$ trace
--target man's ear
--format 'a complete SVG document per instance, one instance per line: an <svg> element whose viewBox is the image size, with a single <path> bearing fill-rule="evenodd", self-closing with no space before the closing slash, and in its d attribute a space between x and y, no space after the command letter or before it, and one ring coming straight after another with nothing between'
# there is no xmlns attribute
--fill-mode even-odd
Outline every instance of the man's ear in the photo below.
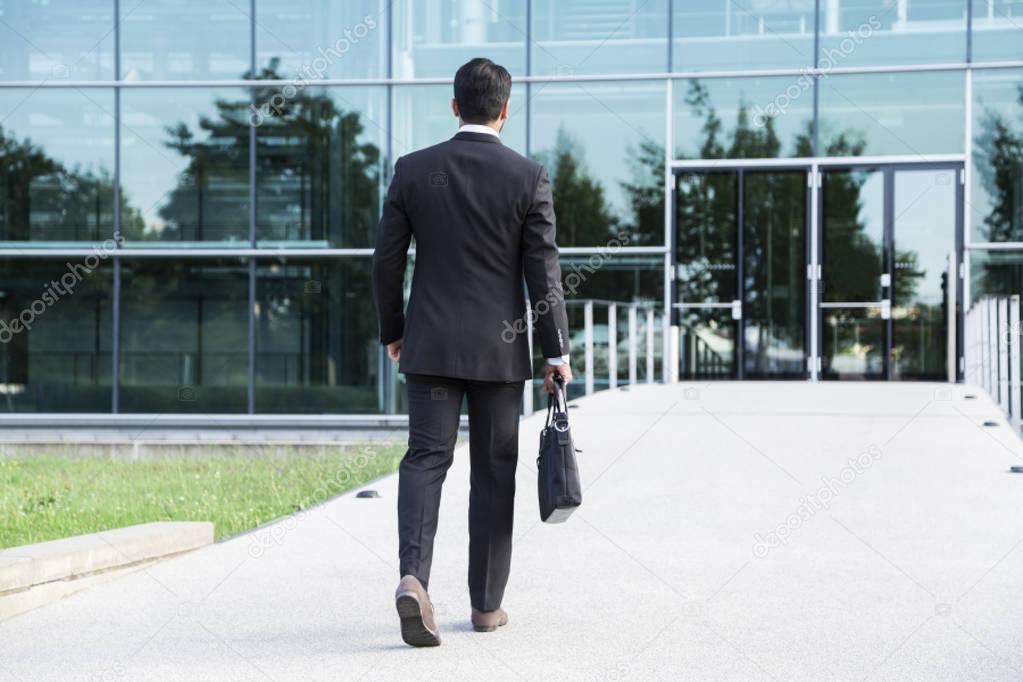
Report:
<svg viewBox="0 0 1023 682"><path fill-rule="evenodd" d="M498 119L503 121L509 119L510 103L510 97L505 103L502 108Z"/></svg>
<svg viewBox="0 0 1023 682"><path fill-rule="evenodd" d="M456 98L452 98L451 103L451 109L453 113L456 118L460 118L460 114Z"/></svg>

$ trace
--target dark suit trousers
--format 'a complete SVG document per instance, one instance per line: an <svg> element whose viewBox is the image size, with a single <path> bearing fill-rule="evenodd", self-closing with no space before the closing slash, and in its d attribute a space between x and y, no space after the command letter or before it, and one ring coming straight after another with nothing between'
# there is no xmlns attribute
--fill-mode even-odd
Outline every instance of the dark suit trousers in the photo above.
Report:
<svg viewBox="0 0 1023 682"><path fill-rule="evenodd" d="M468 580L472 607L485 611L500 607L509 575L512 545L513 514L518 445L518 431L523 382L484 382L410 374L406 376L409 414L409 447L400 464L398 502L400 574L417 576L426 588L430 575L434 538L436 533L442 485L453 459L463 396L468 400L470 454L469 545Z"/></svg>

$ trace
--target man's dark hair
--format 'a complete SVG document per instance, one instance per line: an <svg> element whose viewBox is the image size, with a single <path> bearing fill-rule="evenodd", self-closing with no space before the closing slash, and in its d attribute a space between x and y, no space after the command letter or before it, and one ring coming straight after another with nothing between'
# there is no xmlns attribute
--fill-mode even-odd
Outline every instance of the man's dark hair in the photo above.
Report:
<svg viewBox="0 0 1023 682"><path fill-rule="evenodd" d="M511 87L511 76L505 68L486 58L474 58L459 68L454 78L454 97L457 102L461 119L466 123L485 124L498 119L502 108L509 98Z"/></svg>

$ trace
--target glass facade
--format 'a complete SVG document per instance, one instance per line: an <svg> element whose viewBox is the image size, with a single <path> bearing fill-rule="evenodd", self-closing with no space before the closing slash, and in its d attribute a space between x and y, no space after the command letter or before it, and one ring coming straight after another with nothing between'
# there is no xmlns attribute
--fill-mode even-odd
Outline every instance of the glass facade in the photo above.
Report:
<svg viewBox="0 0 1023 682"><path fill-rule="evenodd" d="M0 0L0 409L7 412L309 414L400 412L400 379L377 345L369 279L374 230L395 159L452 136L457 126L449 108L453 70L472 56L490 56L516 78L503 143L547 165L552 179L572 318L574 363L581 372L586 301L593 301L596 389L617 366L618 381L672 378L928 378L940 373L944 357L919 350L943 344L948 251L963 254L963 297L1019 290L1023 233L1023 0L797 0L715 4L693 0L607 0L593 4L542 0L151 0L136 4L106 0ZM632 372L624 338L643 338ZM822 268L817 290L805 276L811 264Z"/></svg>
<svg viewBox="0 0 1023 682"><path fill-rule="evenodd" d="M210 412L237 413L246 411L248 313L248 265L245 259L141 259L123 261L120 271L120 315L119 401L121 412Z"/></svg>
<svg viewBox="0 0 1023 682"><path fill-rule="evenodd" d="M157 243L172 245L203 244L225 246L247 246L249 238L248 221L250 195L248 97L244 90L196 88L173 89L174 107L167 106L168 90L161 88L132 88L120 92L121 118L120 125L122 202L119 231L127 247Z"/></svg>

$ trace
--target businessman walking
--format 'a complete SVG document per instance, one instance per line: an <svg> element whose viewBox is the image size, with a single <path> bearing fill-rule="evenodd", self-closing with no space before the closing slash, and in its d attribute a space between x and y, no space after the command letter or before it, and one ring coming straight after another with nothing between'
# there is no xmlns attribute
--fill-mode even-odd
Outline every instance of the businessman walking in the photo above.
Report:
<svg viewBox="0 0 1023 682"><path fill-rule="evenodd" d="M545 168L502 145L499 134L508 117L511 78L507 70L487 59L475 58L457 70L451 107L461 126L453 139L398 158L377 233L373 277L381 340L406 377L409 417L409 447L400 465L398 503L400 581L395 596L404 642L414 646L435 646L441 642L427 590L443 480L452 462L463 397L468 405L470 454L469 547L468 572L472 623L476 631L494 631L509 620L501 605L510 570L519 416L524 383L532 378L532 365L525 330L524 278L546 366L543 385L551 392L555 373L570 381L567 320L565 314L550 183ZM414 237L416 254L407 314L402 301L407 251Z"/></svg>

